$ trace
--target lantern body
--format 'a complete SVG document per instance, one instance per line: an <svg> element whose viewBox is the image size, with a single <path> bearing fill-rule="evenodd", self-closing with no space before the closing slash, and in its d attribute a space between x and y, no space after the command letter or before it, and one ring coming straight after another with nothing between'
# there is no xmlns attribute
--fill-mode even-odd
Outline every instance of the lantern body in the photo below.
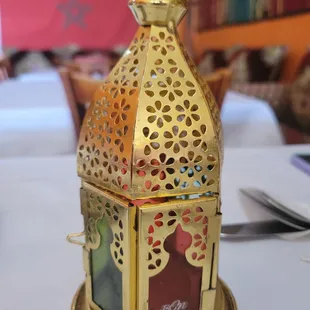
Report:
<svg viewBox="0 0 310 310"><path fill-rule="evenodd" d="M178 0L138 0L132 1L131 6L141 26L127 51L97 92L84 120L78 147L78 174L82 178L81 207L85 228L84 262L86 274L86 284L75 300L73 309L110 310L192 310L235 309L233 299L225 302L225 295L230 294L218 280L218 250L221 222L220 197L220 175L222 160L222 139L219 112L212 94L199 75L179 40L175 27L186 11L184 1Z"/></svg>
<svg viewBox="0 0 310 310"><path fill-rule="evenodd" d="M214 309L215 298L217 283L217 265L219 233L221 218L217 196L204 196L194 199L171 198L148 201L127 201L85 182L81 191L82 213L85 221L86 239L86 245L84 249L85 268L87 277L86 283L87 299L91 309L165 309L174 304L183 304L186 309Z"/></svg>

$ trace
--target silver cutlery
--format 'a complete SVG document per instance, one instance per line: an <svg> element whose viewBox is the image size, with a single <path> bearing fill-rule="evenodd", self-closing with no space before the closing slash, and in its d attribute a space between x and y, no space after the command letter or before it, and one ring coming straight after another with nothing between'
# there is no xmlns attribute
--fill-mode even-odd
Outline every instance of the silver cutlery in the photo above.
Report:
<svg viewBox="0 0 310 310"><path fill-rule="evenodd" d="M222 225L221 234L221 239L235 239L262 238L271 237L272 235L285 234L290 234L302 231L298 229L296 229L278 221L266 221L264 222L258 222L246 223L234 224Z"/></svg>
<svg viewBox="0 0 310 310"><path fill-rule="evenodd" d="M265 238L274 235L280 235L289 239L289 236L294 237L310 235L310 220L287 207L265 192L255 188L243 188L239 191L244 195L259 203L275 220L262 222L257 222L223 225L221 232L221 238L226 239L237 239L260 238Z"/></svg>
<svg viewBox="0 0 310 310"><path fill-rule="evenodd" d="M241 193L257 202L274 218L282 223L287 225L297 230L303 230L310 229L310 220L287 207L265 192L261 190L253 188L244 188L240 189Z"/></svg>

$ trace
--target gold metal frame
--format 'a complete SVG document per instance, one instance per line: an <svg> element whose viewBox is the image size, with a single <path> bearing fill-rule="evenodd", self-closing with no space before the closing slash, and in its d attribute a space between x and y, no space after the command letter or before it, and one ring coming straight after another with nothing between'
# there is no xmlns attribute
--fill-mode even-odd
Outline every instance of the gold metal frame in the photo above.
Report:
<svg viewBox="0 0 310 310"><path fill-rule="evenodd" d="M181 225L182 229L190 234L192 238L192 243L185 253L187 261L193 266L203 268L201 291L201 309L208 310L214 310L218 267L218 250L221 221L221 215L218 211L218 197L203 197L198 199L188 200L183 200L175 199L158 205L150 204L146 204L140 207L138 211L138 224L139 228L138 245L138 291L139 309L148 309L149 283L150 278L161 272L166 266L169 259L169 255L164 249L164 240L175 231L177 225ZM154 252L154 245L157 243L156 249L160 251ZM152 227L152 233L148 232L150 227ZM197 240L201 241L197 247ZM154 262L160 263L160 267ZM156 219L157 214L161 217ZM159 228L156 224L160 224Z"/></svg>
<svg viewBox="0 0 310 310"><path fill-rule="evenodd" d="M80 234L69 236L70 241L83 246L84 266L86 273L86 283L75 298L73 310L100 310L93 300L91 262L91 253L101 246L101 236L98 230L98 221L104 219L113 233L113 240L110 246L111 256L122 275L123 310L148 310L149 279L163 270L167 263L169 255L162 246L165 239L180 226L184 231L201 240L198 244L193 242L184 255L191 266L202 267L201 310L224 310L237 309L233 298L222 282L218 282L218 248L221 224L220 191L220 177L223 155L222 132L219 111L209 87L203 81L181 43L175 28L186 12L186 0L131 0L130 5L140 26L129 48L95 94L84 121L78 145L78 174L82 178L81 201L81 211L84 218L86 244L72 239ZM159 240L160 251L152 254L153 240ZM155 223L160 220L161 225L155 229Z"/></svg>
<svg viewBox="0 0 310 310"><path fill-rule="evenodd" d="M78 151L78 173L84 180L116 193L129 199L138 199L220 191L219 179L222 156L221 124L219 120L219 113L212 94L193 67L188 65L190 61L179 40L174 28L151 26L139 28L134 40L125 55L107 78L104 84L95 95L93 103L88 110L81 132Z"/></svg>
<svg viewBox="0 0 310 310"><path fill-rule="evenodd" d="M134 230L135 222L135 208L128 207L128 202L99 189L92 185L84 183L81 192L81 199L82 213L84 217L85 233L86 244L83 248L84 258L84 267L86 274L86 296L91 310L101 310L93 301L92 286L92 276L90 268L90 252L97 249L100 244L100 236L97 229L97 222L105 216L108 218L109 224L113 233L114 239L111 245L111 254L116 266L121 271L123 280L122 282L123 290L123 310L130 310L135 308L136 298L136 251L134 251L136 238L136 231ZM122 245L119 247L115 246L117 240L114 238L118 238L118 242ZM115 257L115 252L118 252L118 257ZM120 229L120 220L122 224Z"/></svg>
<svg viewBox="0 0 310 310"><path fill-rule="evenodd" d="M215 306L214 310L237 310L237 305L234 297L228 286L220 279L218 279L216 297ZM91 310L87 304L86 302L85 289L85 284L84 284L80 286L80 287L77 291L73 299L71 310Z"/></svg>

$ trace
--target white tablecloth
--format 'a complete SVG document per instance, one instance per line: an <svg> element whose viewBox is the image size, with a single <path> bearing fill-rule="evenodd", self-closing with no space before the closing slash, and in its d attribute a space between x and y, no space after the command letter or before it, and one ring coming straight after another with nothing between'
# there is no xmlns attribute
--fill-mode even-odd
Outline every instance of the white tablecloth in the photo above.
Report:
<svg viewBox="0 0 310 310"><path fill-rule="evenodd" d="M63 87L56 72L47 72L22 75L19 80L10 80L0 84L0 158L15 156L45 156L69 154L75 153L76 139L72 118ZM224 139L224 145L228 147L269 146L282 145L283 141L278 124L270 107L265 102L228 91L224 104L222 112Z"/></svg>
<svg viewBox="0 0 310 310"><path fill-rule="evenodd" d="M82 230L82 219L79 204L79 180L76 176L75 156L55 157L49 158L0 159L0 275L1 309L6 310L24 309L29 310L43 310L68 310L75 290L84 278L82 263L82 256L80 247L66 243L65 238L69 232L77 232ZM309 310L310 264L300 261L302 256L310 256L310 237L291 242L275 238L258 241L236 242L221 241L220 254L220 276L229 284L235 295L240 310L293 310ZM304 201L310 202L310 177L288 164L292 154L304 152L310 153L310 146L286 147L255 149L226 149L223 177L222 195L223 199L223 223L248 221L255 216L255 220L266 218L264 212L258 212L254 203L240 199L236 189L243 186L258 186L273 193L285 195L292 194Z"/></svg>
<svg viewBox="0 0 310 310"><path fill-rule="evenodd" d="M70 154L74 153L76 146L76 138L70 110L66 100L65 92L60 81L31 81L23 82L15 80L10 80L0 84L0 158L14 156L34 156L43 155L47 156L54 155Z"/></svg>
<svg viewBox="0 0 310 310"><path fill-rule="evenodd" d="M277 119L270 105L264 101L251 97L246 96L232 91L228 91L225 97L221 113L221 117L223 125L224 143L225 147L250 147L273 146L283 145L284 141Z"/></svg>

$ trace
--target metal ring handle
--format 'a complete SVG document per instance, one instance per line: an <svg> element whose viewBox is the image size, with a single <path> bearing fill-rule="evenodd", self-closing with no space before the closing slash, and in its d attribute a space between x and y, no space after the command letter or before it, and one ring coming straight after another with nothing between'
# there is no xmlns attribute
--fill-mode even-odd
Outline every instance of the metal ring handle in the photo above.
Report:
<svg viewBox="0 0 310 310"><path fill-rule="evenodd" d="M84 247L86 244L87 243L83 242L73 239L73 238L85 236L85 232L83 231L84 232L76 233L72 233L68 235L66 239L67 239L67 241L73 244L79 245Z"/></svg>

